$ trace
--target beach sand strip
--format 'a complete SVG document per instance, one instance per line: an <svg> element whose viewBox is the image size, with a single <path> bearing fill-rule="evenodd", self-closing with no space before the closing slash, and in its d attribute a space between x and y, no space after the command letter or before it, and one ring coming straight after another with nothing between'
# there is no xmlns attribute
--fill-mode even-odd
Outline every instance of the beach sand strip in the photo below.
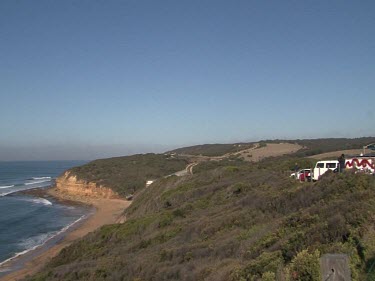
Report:
<svg viewBox="0 0 375 281"><path fill-rule="evenodd" d="M121 199L100 199L73 195L61 192L55 188L51 188L46 191L48 195L62 201L66 200L86 204L94 207L96 211L77 227L70 231L69 230L61 241L45 250L41 254L34 257L27 261L22 269L13 272L0 278L0 281L14 281L21 280L27 276L34 274L39 271L54 257L65 247L70 245L76 240L97 229L106 224L121 223L125 221L123 214L124 210L129 206L131 202Z"/></svg>

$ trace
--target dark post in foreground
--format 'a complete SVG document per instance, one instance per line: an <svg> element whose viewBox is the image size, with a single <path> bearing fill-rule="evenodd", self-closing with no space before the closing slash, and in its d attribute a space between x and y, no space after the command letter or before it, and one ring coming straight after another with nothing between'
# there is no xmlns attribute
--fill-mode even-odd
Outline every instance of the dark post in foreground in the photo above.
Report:
<svg viewBox="0 0 375 281"><path fill-rule="evenodd" d="M320 262L321 269L322 275L322 281L351 281L351 274L349 266L349 257L344 254L326 254L321 257Z"/></svg>

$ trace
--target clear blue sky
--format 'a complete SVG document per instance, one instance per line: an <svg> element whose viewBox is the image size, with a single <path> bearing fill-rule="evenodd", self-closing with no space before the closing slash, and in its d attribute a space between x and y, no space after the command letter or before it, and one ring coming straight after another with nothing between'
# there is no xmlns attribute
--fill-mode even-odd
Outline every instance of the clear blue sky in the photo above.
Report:
<svg viewBox="0 0 375 281"><path fill-rule="evenodd" d="M160 151L187 145L207 143L222 143L277 138L357 137L375 135L375 1L278 1L165 0L101 1L27 1L1 0L0 8L0 160L33 159L83 159L150 151Z"/></svg>

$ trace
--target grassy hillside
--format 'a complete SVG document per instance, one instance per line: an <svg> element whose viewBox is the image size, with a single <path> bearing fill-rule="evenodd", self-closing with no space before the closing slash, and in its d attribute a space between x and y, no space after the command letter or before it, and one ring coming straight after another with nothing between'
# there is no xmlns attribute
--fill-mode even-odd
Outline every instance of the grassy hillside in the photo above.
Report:
<svg viewBox="0 0 375 281"><path fill-rule="evenodd" d="M286 142L299 144L306 147L296 153L297 156L302 157L328 152L340 150L353 149L361 148L365 145L372 143L375 143L375 137L363 137L354 139L342 138L310 139L284 140L264 140L259 142L262 147L268 143L277 143ZM237 143L235 144L207 144L181 148L168 152L170 153L211 156L220 156L228 153L232 153L253 147L254 143Z"/></svg>
<svg viewBox="0 0 375 281"><path fill-rule="evenodd" d="M295 154L301 157L314 155L333 151L353 149L359 149L366 145L370 144L375 142L375 137L362 137L360 138L355 138L351 139L345 138L337 138L315 139L293 140L283 140L282 142L298 143L306 148L299 151ZM280 142L280 140L268 140L264 142L272 143L273 142Z"/></svg>
<svg viewBox="0 0 375 281"><path fill-rule="evenodd" d="M197 166L195 175L181 178L173 177L162 179L149 188L142 190L126 213L128 220L124 224L108 225L80 240L64 250L48 264L44 270L28 280L138 280L239 280L319 280L319 256L325 253L345 253L349 255L353 280L372 280L375 261L375 176L348 173L340 174L327 174L319 182L302 184L289 178L283 171L293 165L295 158L281 157L255 163L246 163L237 159L217 162L203 163ZM300 162L312 160L300 158Z"/></svg>
<svg viewBox="0 0 375 281"><path fill-rule="evenodd" d="M111 188L115 191L122 195L133 193L144 187L147 180L156 179L184 169L187 165L187 161L183 159L175 158L161 154L139 154L137 155L96 160L82 166L73 168L70 171L80 179L93 182L104 185Z"/></svg>
<svg viewBox="0 0 375 281"><path fill-rule="evenodd" d="M215 156L221 156L228 153L232 153L236 152L253 147L255 145L252 143L238 143L234 144L208 144L186 147L167 152L172 153L192 155Z"/></svg>
<svg viewBox="0 0 375 281"><path fill-rule="evenodd" d="M161 154L140 154L137 155L96 160L82 166L71 169L72 172L78 176L78 178L106 185L122 195L136 192L142 188L147 180L152 179L156 179L175 172L184 169L188 160ZM336 150L347 149L360 148L367 144L375 142L375 137L367 137L365 138L349 139L341 138L302 140L273 140L261 141L259 145L264 146L268 143L281 142L285 142L298 143L306 148L294 153L295 157L302 157ZM193 155L220 156L228 153L232 153L249 148L253 147L254 143L238 143L234 144L209 144L187 147L174 150L169 152L169 154L173 153ZM310 167L314 165L302 165L298 159L300 167ZM211 163L209 163L205 166L210 167Z"/></svg>

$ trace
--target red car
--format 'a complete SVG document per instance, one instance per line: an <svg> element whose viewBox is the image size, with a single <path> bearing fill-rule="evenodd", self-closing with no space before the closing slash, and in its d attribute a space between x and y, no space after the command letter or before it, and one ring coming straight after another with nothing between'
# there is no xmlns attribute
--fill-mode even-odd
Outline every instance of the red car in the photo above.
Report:
<svg viewBox="0 0 375 281"><path fill-rule="evenodd" d="M311 170L309 169L302 169L298 171L299 172L293 173L291 175L291 177L297 179L301 181L311 181Z"/></svg>

